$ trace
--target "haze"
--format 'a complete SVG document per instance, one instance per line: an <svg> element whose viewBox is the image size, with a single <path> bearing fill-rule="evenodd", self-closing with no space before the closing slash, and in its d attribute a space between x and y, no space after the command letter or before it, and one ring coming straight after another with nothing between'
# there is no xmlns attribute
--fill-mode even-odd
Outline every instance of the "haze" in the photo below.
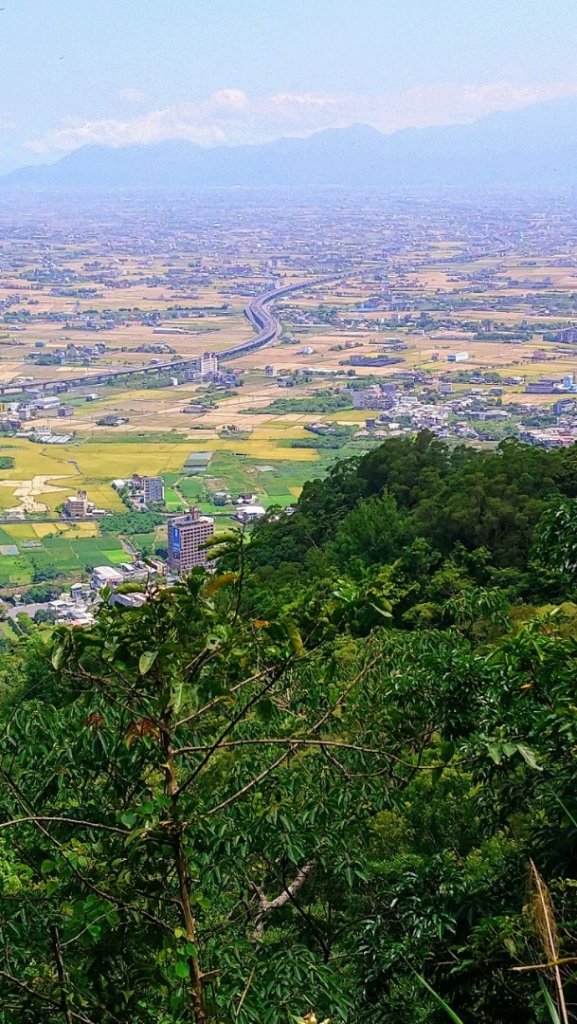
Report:
<svg viewBox="0 0 577 1024"><path fill-rule="evenodd" d="M0 14L0 172L35 162L49 162L89 142L119 145L183 138L206 145L258 142L361 121L385 131L474 120L494 110L513 110L542 100L576 94L577 7L568 0L488 0L482 6L469 0L410 0L402 4L385 0L334 0L329 4L314 0L244 0L240 4L225 0L173 0L170 4L108 0L89 5L70 0L6 0Z"/></svg>

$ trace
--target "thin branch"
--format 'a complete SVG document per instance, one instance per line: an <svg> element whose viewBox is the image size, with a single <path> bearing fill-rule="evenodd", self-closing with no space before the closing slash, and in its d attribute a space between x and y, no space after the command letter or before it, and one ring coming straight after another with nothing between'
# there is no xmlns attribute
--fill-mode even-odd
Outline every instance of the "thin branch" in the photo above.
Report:
<svg viewBox="0 0 577 1024"><path fill-rule="evenodd" d="M319 730L332 715L348 695L379 659L381 655L377 655L361 670L341 693L333 704L309 730L309 736L302 739L295 738L287 750L257 776L251 780L228 798L206 812L206 816L214 814L232 804L262 781L300 747L304 745L311 734Z"/></svg>
<svg viewBox="0 0 577 1024"><path fill-rule="evenodd" d="M108 893L87 879L70 860L62 845L43 824L42 816L32 815L29 819L39 830L58 850L76 877L91 891L120 908L138 914L150 922L172 933L172 928L165 922L143 908L136 907ZM18 786L10 777L4 768L0 767L0 773L20 806L29 811L30 809Z"/></svg>
<svg viewBox="0 0 577 1024"><path fill-rule="evenodd" d="M293 658L291 658L273 672L271 677L233 717L207 751L195 768L179 787L176 795L180 796L185 789L194 781L232 730L248 713L251 709L275 684L281 678Z"/></svg>
<svg viewBox="0 0 577 1024"><path fill-rule="evenodd" d="M0 823L0 830L8 828L24 823L29 823L46 822L44 823L56 822L83 826L93 828L126 836L130 835L130 830L80 819L56 816L31 815L24 817L10 820L10 821Z"/></svg>
<svg viewBox="0 0 577 1024"><path fill-rule="evenodd" d="M253 968L249 976L248 980L244 989L241 995L238 1006L235 1013L235 1020L238 1020L242 1007L245 1001L247 995L249 991L255 972L256 968Z"/></svg>
<svg viewBox="0 0 577 1024"><path fill-rule="evenodd" d="M57 1001L43 994L38 992L30 986L21 981L6 971L0 970L0 977L4 978L26 993L57 1010L61 1010L61 1004ZM93 1020L83 1014L70 1010L71 1017L80 1021L84 1024L96 1024Z"/></svg>
<svg viewBox="0 0 577 1024"><path fill-rule="evenodd" d="M262 781L273 771L289 757L292 752L292 748L282 753L277 759L257 776L229 797L217 805L211 808L206 812L206 816L212 815L229 806L248 792Z"/></svg>
<svg viewBox="0 0 577 1024"><path fill-rule="evenodd" d="M382 749L322 738L314 739L296 736L291 737L265 738L252 738L224 741L218 745L220 749L240 747L253 745L258 746L306 746L333 747L363 753L380 756L388 760L405 766L413 770L432 771L442 768L449 769L466 763L466 759L423 765L414 764L408 761ZM174 756L190 753L199 753L211 749L211 744L203 745L187 745L174 750Z"/></svg>
<svg viewBox="0 0 577 1024"><path fill-rule="evenodd" d="M221 694L196 711L186 717L175 723L174 728L175 731L181 727L196 719L222 702L223 698L236 692L250 683L258 680L266 675L267 669L265 669L244 680L243 680L231 687L227 694Z"/></svg>
<svg viewBox="0 0 577 1024"><path fill-rule="evenodd" d="M58 929L56 925L51 925L50 930L56 965L61 997L61 1008L67 1024L72 1024L73 1019L72 1012L69 1005L68 1000L66 977L62 955L59 933Z"/></svg>

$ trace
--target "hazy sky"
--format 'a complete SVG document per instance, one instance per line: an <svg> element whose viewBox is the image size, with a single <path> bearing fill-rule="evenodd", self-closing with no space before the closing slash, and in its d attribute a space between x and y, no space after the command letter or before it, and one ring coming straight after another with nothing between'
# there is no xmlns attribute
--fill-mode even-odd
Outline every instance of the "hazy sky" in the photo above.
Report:
<svg viewBox="0 0 577 1024"><path fill-rule="evenodd" d="M25 163L54 160L67 151L88 142L127 143L181 137L207 144L254 141L362 121L387 131L402 127L471 120L496 109L511 109L549 97L577 94L577 0L155 0L0 0L0 171Z"/></svg>

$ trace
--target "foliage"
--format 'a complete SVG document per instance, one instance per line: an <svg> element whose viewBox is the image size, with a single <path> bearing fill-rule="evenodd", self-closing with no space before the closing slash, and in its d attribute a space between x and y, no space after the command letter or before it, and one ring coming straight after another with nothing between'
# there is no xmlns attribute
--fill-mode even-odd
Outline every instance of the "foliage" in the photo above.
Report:
<svg viewBox="0 0 577 1024"><path fill-rule="evenodd" d="M135 511L105 516L101 521L101 529L103 534L128 535L153 532L154 528L165 520L160 513L152 511Z"/></svg>
<svg viewBox="0 0 577 1024"><path fill-rule="evenodd" d="M259 406L244 410L248 414L269 414L274 413L278 414L295 413L324 413L343 410L352 408L351 397L344 391L335 391L331 389L319 389L304 398L277 398L266 406Z"/></svg>
<svg viewBox="0 0 577 1024"><path fill-rule="evenodd" d="M242 533L221 533L212 543L219 574L195 572L171 588L149 589L138 608L103 600L97 621L90 629L53 629L46 644L37 631L5 645L0 665L1 705L0 925L3 941L0 993L5 1024L51 1020L135 1024L315 1024L439 1024L449 1019L467 1024L544 1024L575 1003L577 806L575 675L577 667L577 606L572 600L572 500L575 493L574 452L536 452L514 444L488 454L448 449L426 434L333 467L328 483L309 483L293 516L274 509L246 546ZM567 522L567 539L549 528L559 509Z"/></svg>

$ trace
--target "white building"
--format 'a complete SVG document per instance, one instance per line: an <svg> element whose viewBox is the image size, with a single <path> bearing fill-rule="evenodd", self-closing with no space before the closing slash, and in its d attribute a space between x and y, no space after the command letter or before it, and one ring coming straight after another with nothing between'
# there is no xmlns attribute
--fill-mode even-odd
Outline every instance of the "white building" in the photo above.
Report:
<svg viewBox="0 0 577 1024"><path fill-rule="evenodd" d="M123 582L124 576L122 572L110 566L99 566L93 568L91 582L91 586L95 589L101 589L106 586L112 586Z"/></svg>
<svg viewBox="0 0 577 1024"><path fill-rule="evenodd" d="M259 505L241 505L237 507L235 514L235 518L242 523L246 524L257 521L265 515L266 515L266 509Z"/></svg>
<svg viewBox="0 0 577 1024"><path fill-rule="evenodd" d="M218 370L218 359L215 352L205 352L200 359L200 371L201 377L217 374Z"/></svg>

